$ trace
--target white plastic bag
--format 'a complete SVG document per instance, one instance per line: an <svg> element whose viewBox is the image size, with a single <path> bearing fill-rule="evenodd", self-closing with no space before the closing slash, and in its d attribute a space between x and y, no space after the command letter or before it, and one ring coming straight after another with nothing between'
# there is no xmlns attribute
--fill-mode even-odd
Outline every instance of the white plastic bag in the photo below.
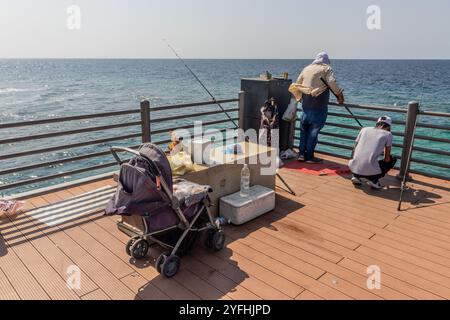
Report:
<svg viewBox="0 0 450 320"><path fill-rule="evenodd" d="M297 117L297 111L298 103L294 96L292 97L288 106L282 118L284 121L289 122L295 121Z"/></svg>

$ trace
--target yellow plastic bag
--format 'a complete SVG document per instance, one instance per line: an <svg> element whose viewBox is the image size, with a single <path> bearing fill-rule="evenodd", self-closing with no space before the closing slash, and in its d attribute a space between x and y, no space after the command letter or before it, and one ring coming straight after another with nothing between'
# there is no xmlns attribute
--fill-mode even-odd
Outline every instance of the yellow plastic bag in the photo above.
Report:
<svg viewBox="0 0 450 320"><path fill-rule="evenodd" d="M302 91L298 88L297 87L295 83L293 84L291 84L289 88L289 92L294 96L297 101L297 102L301 102L302 98Z"/></svg>
<svg viewBox="0 0 450 320"><path fill-rule="evenodd" d="M179 152L173 154L169 156L168 157L169 162L171 167L172 173L174 177L179 177L184 175L190 172L195 171L194 165L189 154L183 151L179 151Z"/></svg>

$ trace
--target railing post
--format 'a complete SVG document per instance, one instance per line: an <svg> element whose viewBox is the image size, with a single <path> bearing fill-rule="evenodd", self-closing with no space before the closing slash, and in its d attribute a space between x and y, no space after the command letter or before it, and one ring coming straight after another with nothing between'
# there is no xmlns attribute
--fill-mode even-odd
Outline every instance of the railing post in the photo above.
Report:
<svg viewBox="0 0 450 320"><path fill-rule="evenodd" d="M409 154L414 140L414 136L415 128L417 122L417 118L419 113L419 103L414 101L413 101L408 104L408 111L406 117L406 122L404 135L401 164L399 174L397 177L402 180L408 173L410 168L410 163L408 163Z"/></svg>
<svg viewBox="0 0 450 320"><path fill-rule="evenodd" d="M245 93L244 91L240 91L239 94L239 128L245 130L245 114L246 116L245 107Z"/></svg>
<svg viewBox="0 0 450 320"><path fill-rule="evenodd" d="M143 100L140 105L141 111L141 117L142 137L142 143L146 143L151 142L151 130L150 125L151 127L150 112L150 102L147 100Z"/></svg>

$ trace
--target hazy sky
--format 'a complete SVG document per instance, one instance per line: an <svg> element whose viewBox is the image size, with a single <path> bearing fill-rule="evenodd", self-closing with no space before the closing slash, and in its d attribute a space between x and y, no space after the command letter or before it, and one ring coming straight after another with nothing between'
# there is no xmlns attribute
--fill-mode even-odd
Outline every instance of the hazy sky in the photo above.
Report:
<svg viewBox="0 0 450 320"><path fill-rule="evenodd" d="M320 1L284 0L68 0L0 0L0 58L164 58L173 56L161 39L166 38L187 58L312 58L318 51L327 50L333 58L430 58L450 59L450 0L324 0ZM374 4L381 8L381 31L371 31L366 27L367 7ZM71 30L67 28L67 8L71 5L78 5L81 10L81 30Z"/></svg>

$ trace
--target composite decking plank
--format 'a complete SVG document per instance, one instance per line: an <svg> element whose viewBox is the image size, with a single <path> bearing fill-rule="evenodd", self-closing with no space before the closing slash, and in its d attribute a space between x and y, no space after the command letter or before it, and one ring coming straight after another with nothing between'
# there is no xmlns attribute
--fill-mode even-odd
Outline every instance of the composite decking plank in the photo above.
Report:
<svg viewBox="0 0 450 320"><path fill-rule="evenodd" d="M424 229L418 226L407 223L397 220L388 226L387 225L386 229L389 229L394 226L408 231L409 232L413 234L416 233L420 235L426 236L430 238L430 240L434 240L434 239L442 241L445 243L450 243L450 236L445 235L437 232Z"/></svg>
<svg viewBox="0 0 450 320"><path fill-rule="evenodd" d="M183 259L183 265L193 273L204 280L209 283L222 292L227 294L227 295L234 300L260 300L261 298L257 295L235 282L223 275L219 272L196 259L194 257L188 256Z"/></svg>
<svg viewBox="0 0 450 320"><path fill-rule="evenodd" d="M121 279L121 280L129 289L136 293L139 298L143 300L170 300L169 296L160 290L156 288L150 283L143 276L136 272Z"/></svg>
<svg viewBox="0 0 450 320"><path fill-rule="evenodd" d="M232 299L226 293L222 292L199 277L181 264L181 270L176 274L174 278L179 282L184 284L189 290L196 293L201 299L206 300L219 300L224 298L227 299Z"/></svg>
<svg viewBox="0 0 450 320"><path fill-rule="evenodd" d="M16 291L7 277L0 267L0 300L19 300L20 298Z"/></svg>
<svg viewBox="0 0 450 320"><path fill-rule="evenodd" d="M67 257L46 235L41 229L42 225L24 212L23 212L16 217L20 217L20 221L18 224L17 219L11 219L12 225L16 226L18 233L22 233L22 228L26 228L27 235L24 236L32 245L59 274L63 279L67 279L68 275L67 271L74 265L74 262ZM84 279L83 284L80 288L73 288L72 290L80 297L98 288L87 276L82 271L81 275ZM28 210L34 209L34 206L29 202Z"/></svg>
<svg viewBox="0 0 450 320"><path fill-rule="evenodd" d="M385 287L388 287L407 296L420 300L442 300L443 298L430 292L423 289L417 286L412 285L404 281L398 279L385 272L381 269L381 290L374 290L374 294L378 294L377 292L385 289ZM342 266L359 274L367 279L367 270L368 266L364 264L355 261L348 258L346 258L337 264ZM399 298L394 296L390 299L397 299Z"/></svg>
<svg viewBox="0 0 450 320"><path fill-rule="evenodd" d="M65 233L61 232L50 236L55 243L68 255L69 255L76 264L82 270L112 299L135 299L135 294L130 290L102 265L85 250L75 242Z"/></svg>
<svg viewBox="0 0 450 320"><path fill-rule="evenodd" d="M8 240L4 239L7 245L9 245L9 250L12 250L25 266L30 275L35 279L51 299L58 300L72 299L75 300L79 299L76 293L68 287L66 281L46 260L39 252L20 232L20 230L16 229L17 234L16 239L22 242L11 247ZM6 266L1 268L6 270ZM14 224L11 221L10 224Z"/></svg>
<svg viewBox="0 0 450 320"><path fill-rule="evenodd" d="M81 297L83 298L80 299L85 300L92 300L96 301L105 300L112 300L100 289L96 289L96 290L89 293Z"/></svg>
<svg viewBox="0 0 450 320"><path fill-rule="evenodd" d="M341 267L338 265L322 258L318 257L288 243L258 231L256 231L240 241L246 242L248 245L258 250L267 254L271 254L273 258L290 265L297 259L303 259L321 268L327 272L335 275L350 283L359 287L364 290L367 290L366 282L367 277L359 275L359 274ZM373 293L385 299L408 299L408 296L400 292L387 288L382 288L384 289Z"/></svg>
<svg viewBox="0 0 450 320"><path fill-rule="evenodd" d="M420 239L416 238L414 234L410 234L406 235L396 233L386 229L382 229L384 230L379 230L374 238L382 237L396 242L401 245L405 244L411 247L415 248L416 251L420 251L432 253L438 256L441 256L450 259L450 249L445 249L435 245L425 242Z"/></svg>
<svg viewBox="0 0 450 320"><path fill-rule="evenodd" d="M61 226L56 226L52 228L60 231L58 232L48 232L51 230L46 230L44 231L47 235L73 262L99 287L112 299L132 299L135 297L134 293L130 290L116 277L106 268L102 265L83 248L65 233L64 229L61 229ZM42 200L43 205L48 205L49 203L44 199ZM68 226L73 227L73 224Z"/></svg>
<svg viewBox="0 0 450 320"><path fill-rule="evenodd" d="M197 250L195 256L197 259L215 270L225 276L249 290L263 299L268 300L286 300L291 298L278 290L248 273L246 269L242 269L237 262L228 259L224 260L213 254L199 254Z"/></svg>
<svg viewBox="0 0 450 320"><path fill-rule="evenodd" d="M227 256L231 257L234 261L238 262L239 266L243 265L245 270L247 270L249 261L254 264L260 265L260 268L268 268L265 270L272 270L286 279L288 279L302 288L302 290L306 289L330 299L349 299L349 297L332 288L325 285L322 285L312 278L294 269L288 267L284 264L277 261L243 244L236 242L228 246L234 250L227 252L219 252L218 255L222 258ZM270 283L274 284L273 277L270 278ZM260 276L260 272L254 275L256 276ZM299 292L294 297L298 296Z"/></svg>
<svg viewBox="0 0 450 320"><path fill-rule="evenodd" d="M125 245L129 238L118 230L116 225L110 220L105 217L97 221L83 225L82 228L92 236L96 238L100 241L105 241L108 245L108 249L124 262L129 264L132 269L141 276L143 280L147 281L145 288L145 296L152 296L150 295L160 296L164 289L164 294L173 299L179 298L192 300L199 299L196 295L192 293L181 284L173 279L165 281L154 268L154 259L150 256L147 258L148 262L135 262L125 253ZM118 239L122 237L122 241ZM115 237L116 234L119 238Z"/></svg>
<svg viewBox="0 0 450 320"><path fill-rule="evenodd" d="M422 229L440 234L445 235L450 238L450 228L445 228L447 227L444 223L440 223L440 225L439 226L422 221L403 216L400 216L396 221L411 225L417 227L422 228Z"/></svg>
<svg viewBox="0 0 450 320"><path fill-rule="evenodd" d="M250 275L255 277L264 282L268 285L281 292L292 299L296 297L296 296L305 289L297 283L299 282L280 275L280 270L278 270L278 265L273 265L272 268L267 268L268 258L263 255L255 258L254 251L236 242L228 243L227 247L221 252L217 253L216 256L227 262L231 263L236 262L240 268Z"/></svg>
<svg viewBox="0 0 450 320"><path fill-rule="evenodd" d="M306 290L300 294L295 300L302 301L300 300L311 301L319 300L323 300L325 299L307 290Z"/></svg>
<svg viewBox="0 0 450 320"><path fill-rule="evenodd" d="M447 277L435 272L418 265L418 263L413 259L404 260L403 257L399 257L395 256L395 251L387 252L383 251L379 251L375 249L364 246L360 246L356 251L356 252L364 254L370 257L378 259L386 262L392 265L396 265L405 270L430 281L450 289L450 278Z"/></svg>
<svg viewBox="0 0 450 320"><path fill-rule="evenodd" d="M448 276L449 269L450 263L450 259L441 255L438 255L428 250L418 250L417 246L412 246L409 244L401 243L403 242L395 240L376 234L371 240L374 242L379 243L388 247L394 248L396 250L407 253L407 254L424 260L432 262L429 266L441 273L443 268L448 269L443 273ZM378 248L375 245L374 248Z"/></svg>
<svg viewBox="0 0 450 320"><path fill-rule="evenodd" d="M358 247L363 240L364 239L356 235L350 235L331 225L318 222L312 219L305 219L298 215L297 216L289 214L289 216L282 219L282 215L277 217L281 218L271 223L273 227L293 233L306 238L310 238L312 242L320 242L324 240L353 250ZM279 212L278 207L270 219L276 217Z"/></svg>
<svg viewBox="0 0 450 320"><path fill-rule="evenodd" d="M319 203L320 199L316 199L312 200L308 198L308 194L300 196L298 201L301 201L305 205L305 209L309 207L314 209L319 212L325 212L335 217L344 217L342 218L353 220L359 223L366 224L365 228L369 228L370 232L374 228L382 228L386 226L392 219L388 219L380 220L378 215L374 213L365 211L357 210L352 210L347 206L343 208L338 208L329 204L329 202L325 203Z"/></svg>

